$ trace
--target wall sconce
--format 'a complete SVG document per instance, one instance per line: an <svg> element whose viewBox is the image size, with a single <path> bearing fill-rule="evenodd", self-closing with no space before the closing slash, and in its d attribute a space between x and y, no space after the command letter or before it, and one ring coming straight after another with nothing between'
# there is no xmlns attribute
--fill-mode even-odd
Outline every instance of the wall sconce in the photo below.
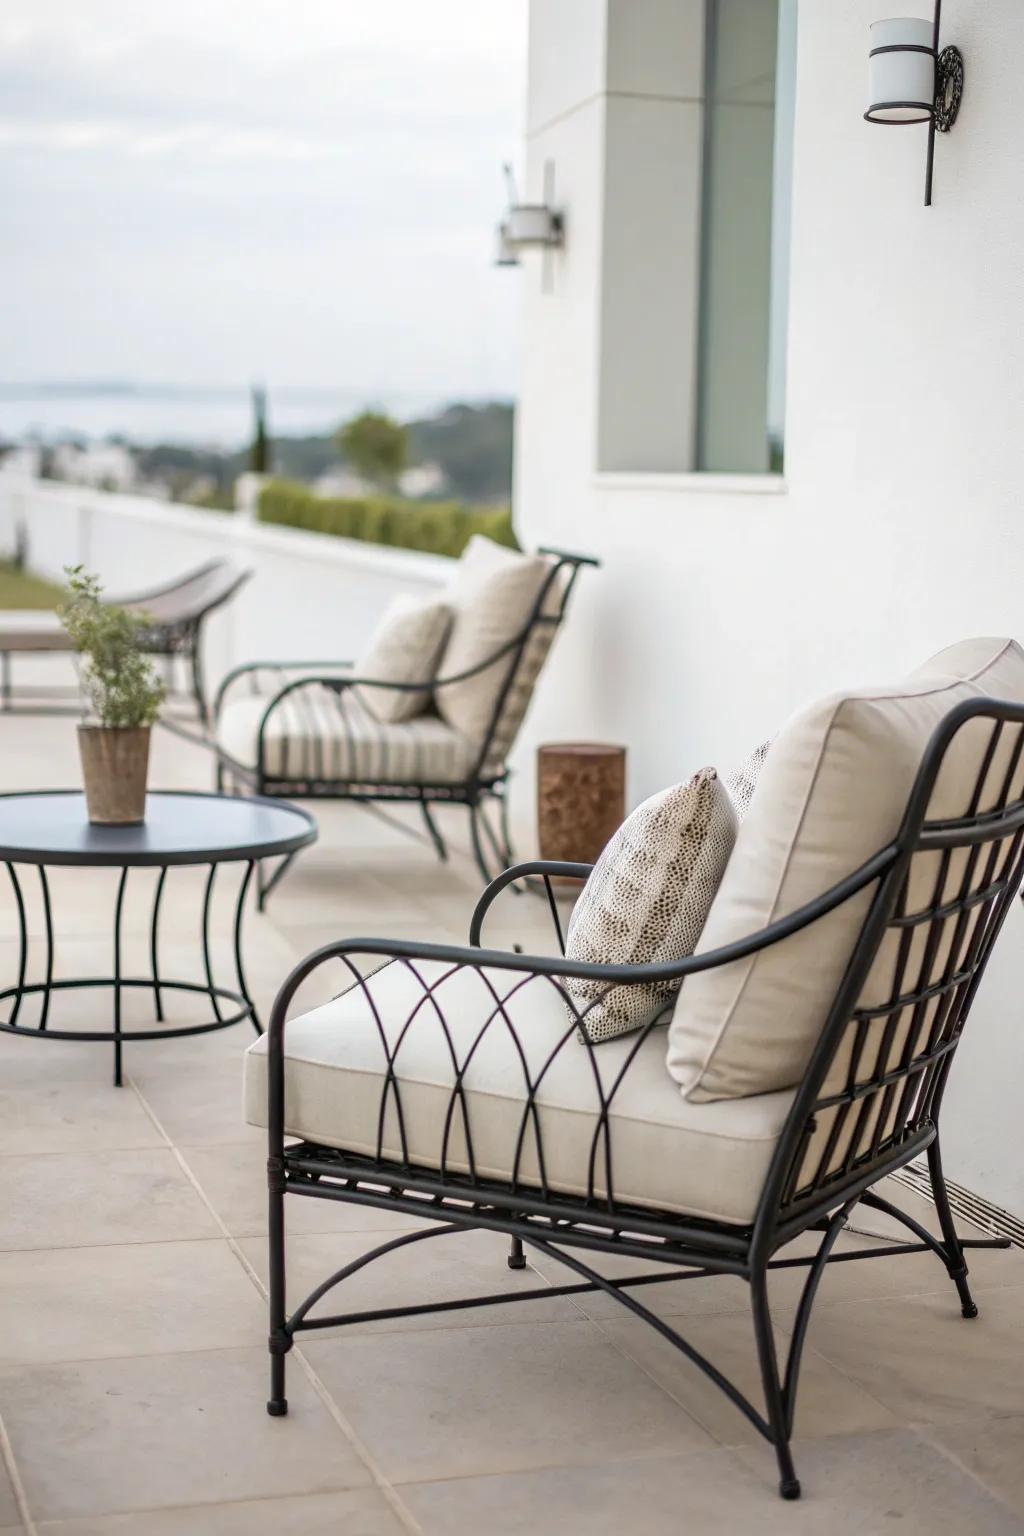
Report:
<svg viewBox="0 0 1024 1536"><path fill-rule="evenodd" d="M540 203L519 203L511 165L505 164L504 169L509 205L505 219L499 224L496 266L518 266L520 252L530 249L540 249L547 252L564 245L564 223L562 215L551 206L553 194L553 162L546 162L544 170L544 200Z"/></svg>
<svg viewBox="0 0 1024 1536"><path fill-rule="evenodd" d="M938 51L941 0L935 0L934 21L921 18L895 18L873 22L869 30L870 36L868 107L864 115L867 121L891 126L929 122L924 203L931 206L935 132L948 132L956 121L963 90L964 70L963 58L958 48L950 45Z"/></svg>

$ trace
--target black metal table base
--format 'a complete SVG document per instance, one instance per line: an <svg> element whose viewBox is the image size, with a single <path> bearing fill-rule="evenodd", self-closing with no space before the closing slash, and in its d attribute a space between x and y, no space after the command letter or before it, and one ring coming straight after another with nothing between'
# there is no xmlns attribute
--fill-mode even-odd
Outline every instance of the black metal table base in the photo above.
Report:
<svg viewBox="0 0 1024 1536"><path fill-rule="evenodd" d="M36 865L44 922L43 980L27 981L30 941L24 890L13 861L6 862L18 914L20 942L17 983L0 990L0 1003L11 1002L10 1015L0 1023L0 1031L40 1039L104 1042L114 1044L114 1085L123 1084L123 1046L127 1042L201 1035L250 1020L257 1035L263 1030L246 981L241 949L245 904L258 861L249 859L235 901L233 940L237 986L227 987L215 981L210 942L211 907L218 863L210 863L203 893L200 935L205 982L163 977L159 963L159 921L169 865L160 865L155 887L149 926L149 976L122 975L123 923L129 868L121 868L114 910L114 975L55 979L53 907L45 865ZM51 1001L56 993L100 988L113 993L112 1028L106 1029L51 1028ZM204 1023L169 1025L165 1023L164 997L168 992L205 996L209 1001L214 1018ZM151 991L157 1027L123 1028L123 993L129 989ZM37 1023L18 1023L24 1000L32 995L42 998Z"/></svg>

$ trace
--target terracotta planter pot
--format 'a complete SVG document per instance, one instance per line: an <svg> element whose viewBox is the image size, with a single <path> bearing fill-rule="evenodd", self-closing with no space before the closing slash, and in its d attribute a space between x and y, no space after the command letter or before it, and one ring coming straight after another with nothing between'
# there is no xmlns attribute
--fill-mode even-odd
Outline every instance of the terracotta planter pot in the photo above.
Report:
<svg viewBox="0 0 1024 1536"><path fill-rule="evenodd" d="M150 727L122 728L95 726L78 726L78 739L86 800L90 822L102 825L129 825L144 822L150 738Z"/></svg>

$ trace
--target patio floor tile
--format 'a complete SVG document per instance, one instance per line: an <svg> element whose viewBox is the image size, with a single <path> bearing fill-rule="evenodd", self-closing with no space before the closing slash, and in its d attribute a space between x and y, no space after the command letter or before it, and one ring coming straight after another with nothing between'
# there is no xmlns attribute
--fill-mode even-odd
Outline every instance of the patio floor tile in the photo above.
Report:
<svg viewBox="0 0 1024 1536"><path fill-rule="evenodd" d="M19 1050L5 1051L0 1074L0 1155L66 1152L81 1153L91 1150L144 1148L162 1146L162 1139L134 1093L113 1088L108 1075L109 1058L74 1042L71 1049L80 1053L76 1059L64 1053L64 1042L26 1041Z"/></svg>
<svg viewBox="0 0 1024 1536"><path fill-rule="evenodd" d="M291 1371L289 1417L278 1420L266 1416L267 1362L265 1350L253 1348L14 1368L0 1373L5 1421L33 1514L37 1521L359 1487L369 1482L369 1474L300 1369Z"/></svg>
<svg viewBox="0 0 1024 1536"><path fill-rule="evenodd" d="M303 1343L302 1350L348 1420L390 1480L397 1483L545 1465L601 1461L611 1456L645 1456L711 1445L710 1438L689 1415L584 1320L568 1323L542 1323L383 1334Z"/></svg>
<svg viewBox="0 0 1024 1536"><path fill-rule="evenodd" d="M0 1204L0 1250L56 1248L118 1243L156 1242L220 1236L221 1231L168 1148L7 1157L0 1166L6 1196Z"/></svg>
<svg viewBox="0 0 1024 1536"><path fill-rule="evenodd" d="M547 1468L516 1473L404 1485L400 1492L428 1536L481 1531L493 1536L621 1536L680 1536L681 1532L714 1532L729 1536L823 1536L878 1536L890 1530L913 1536L1020 1536L1021 1523L971 1478L908 1431L831 1438L800 1449L798 1464L805 1490L799 1503L784 1502L777 1496L774 1458L769 1449L725 1450L631 1461L610 1460L600 1465Z"/></svg>
<svg viewBox="0 0 1024 1536"><path fill-rule="evenodd" d="M979 1292L980 1316L964 1320L954 1291L874 1302L822 1303L812 1317L809 1336L814 1349L827 1358L905 1421L940 1422L968 1417L1024 1413L1024 1374L1021 1370L1021 1354L1024 1347L1024 1287L1004 1287Z"/></svg>
<svg viewBox="0 0 1024 1536"><path fill-rule="evenodd" d="M0 1254L0 1357L5 1363L59 1361L257 1345L263 1342L266 1331L265 1308L258 1293L224 1239L198 1241L126 1244Z"/></svg>
<svg viewBox="0 0 1024 1536"><path fill-rule="evenodd" d="M923 1426L921 1432L929 1442L943 1449L950 1458L965 1468L1020 1516L1024 1526L1024 1416L995 1417L982 1416L973 1419Z"/></svg>
<svg viewBox="0 0 1024 1536"><path fill-rule="evenodd" d="M39 1527L40 1536L228 1536L402 1536L406 1530L382 1494L371 1488L339 1492L160 1510L45 1523Z"/></svg>

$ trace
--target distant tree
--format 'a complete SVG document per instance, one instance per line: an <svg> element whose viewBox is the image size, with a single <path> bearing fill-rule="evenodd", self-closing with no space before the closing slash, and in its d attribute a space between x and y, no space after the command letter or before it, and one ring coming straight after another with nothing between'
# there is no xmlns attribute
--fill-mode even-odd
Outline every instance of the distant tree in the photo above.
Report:
<svg viewBox="0 0 1024 1536"><path fill-rule="evenodd" d="M272 446L268 428L267 399L266 390L261 386L253 386L251 391L254 427L251 447L249 469L256 474L270 474L272 461Z"/></svg>
<svg viewBox="0 0 1024 1536"><path fill-rule="evenodd" d="M406 427L381 413L366 411L341 426L334 439L345 460L357 475L382 491L393 491L408 462L409 452L409 435Z"/></svg>

